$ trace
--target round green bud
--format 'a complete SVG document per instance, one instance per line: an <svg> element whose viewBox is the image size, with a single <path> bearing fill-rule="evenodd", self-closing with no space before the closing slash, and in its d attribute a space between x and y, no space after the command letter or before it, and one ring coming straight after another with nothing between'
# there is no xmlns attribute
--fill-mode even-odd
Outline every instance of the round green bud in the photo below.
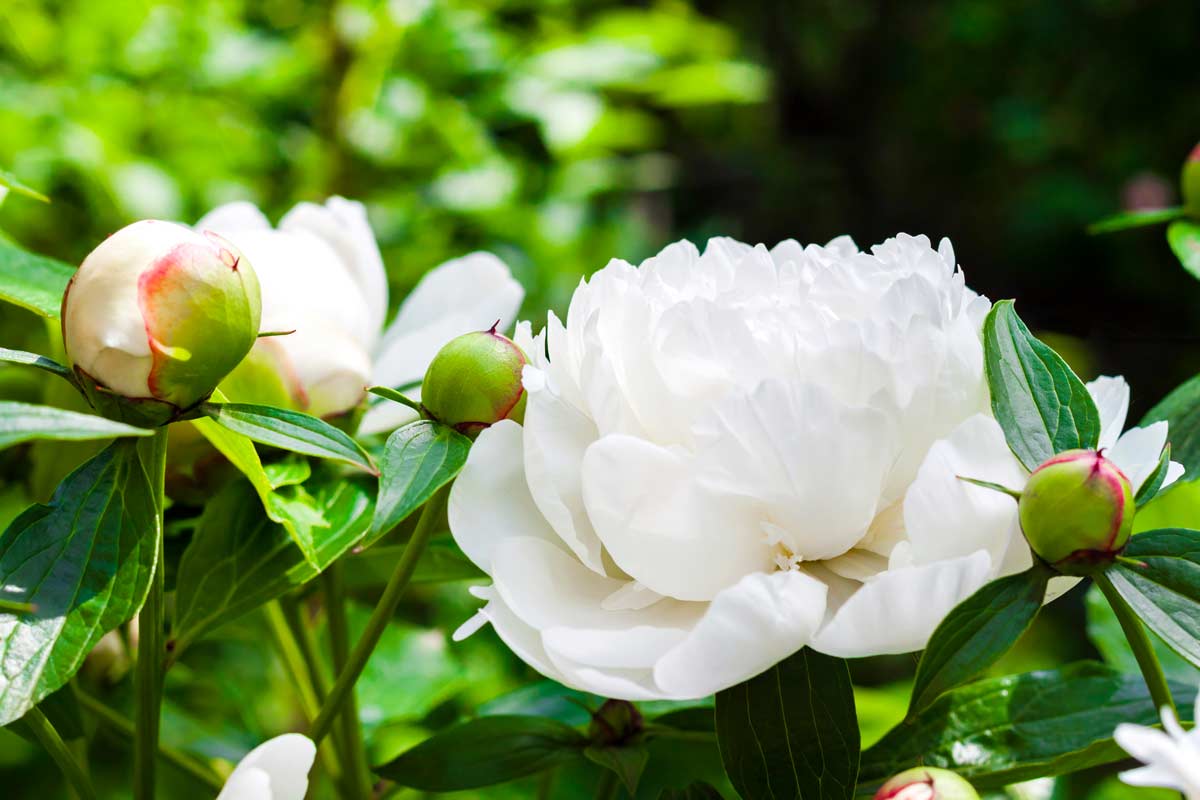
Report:
<svg viewBox="0 0 1200 800"><path fill-rule="evenodd" d="M525 354L513 341L498 333L494 327L490 330L465 334L450 341L437 353L427 370L422 386L422 404L428 416L473 437L491 425L504 419L523 420L526 397L522 382L522 371L527 361Z"/></svg>
<svg viewBox="0 0 1200 800"><path fill-rule="evenodd" d="M134 223L113 234L87 256L64 292L61 317L65 351L88 398L102 414L136 424L154 427L184 417L211 394L221 380L233 370L256 342L261 312L260 286L251 266L230 243L212 233L199 233L171 222L148 220Z"/></svg>
<svg viewBox="0 0 1200 800"><path fill-rule="evenodd" d="M979 796L969 782L949 770L929 767L916 767L899 774L887 781L874 796L875 800L979 800Z"/></svg>
<svg viewBox="0 0 1200 800"><path fill-rule="evenodd" d="M613 746L627 743L639 735L644 729L644 720L641 714L633 704L624 700L609 699L605 701L599 709L592 716L588 731L589 739L594 743L604 746Z"/></svg>
<svg viewBox="0 0 1200 800"><path fill-rule="evenodd" d="M1071 575L1087 575L1111 563L1126 545L1132 532L1134 501L1132 489L1127 477L1100 452L1091 450L1071 450L1052 457L1032 472L1018 503L1021 527L1033 551L1060 572Z"/></svg>
<svg viewBox="0 0 1200 800"><path fill-rule="evenodd" d="M1193 149L1184 163L1181 178L1181 192L1185 209L1192 217L1200 217L1200 143Z"/></svg>

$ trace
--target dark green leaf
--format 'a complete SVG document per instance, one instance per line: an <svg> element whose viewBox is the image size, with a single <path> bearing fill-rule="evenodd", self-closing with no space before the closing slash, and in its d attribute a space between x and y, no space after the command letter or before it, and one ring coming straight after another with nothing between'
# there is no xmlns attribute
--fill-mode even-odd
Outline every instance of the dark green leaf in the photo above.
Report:
<svg viewBox="0 0 1200 800"><path fill-rule="evenodd" d="M81 709L71 686L66 686L56 691L38 703L37 707L45 716L64 740L80 739L86 736ZM38 741L23 719L11 724L10 729L27 740L34 742Z"/></svg>
<svg viewBox="0 0 1200 800"><path fill-rule="evenodd" d="M23 183L13 174L4 170L0 170L0 186L4 187L16 193L48 204L50 200L47 196Z"/></svg>
<svg viewBox="0 0 1200 800"><path fill-rule="evenodd" d="M74 384L76 383L75 376L69 368L47 357L26 351L14 350L6 348L0 348L0 361L34 367L63 378Z"/></svg>
<svg viewBox="0 0 1200 800"><path fill-rule="evenodd" d="M1028 469L1032 470L1057 453L1076 448L1095 448L1100 430L1099 414L1085 386L1058 354L1032 335L1015 311L1012 300L1003 300L995 304L986 318L983 329L985 364L993 411L1013 452Z"/></svg>
<svg viewBox="0 0 1200 800"><path fill-rule="evenodd" d="M1144 623L1174 650L1195 666L1200 667L1200 531L1185 529L1162 529L1140 533L1132 538L1124 553L1124 558L1107 571L1112 584Z"/></svg>
<svg viewBox="0 0 1200 800"><path fill-rule="evenodd" d="M953 609L938 626L923 653L917 669L909 710L910 714L929 704L942 693L975 677L999 659L1031 625L1043 603L1050 574L1042 565L1036 565L1027 571L988 583Z"/></svg>
<svg viewBox="0 0 1200 800"><path fill-rule="evenodd" d="M514 715L546 717L571 725L586 725L591 718L591 710L598 709L604 701L602 697L566 687L555 681L544 679L526 685L484 703L476 710L479 716L497 716Z"/></svg>
<svg viewBox="0 0 1200 800"><path fill-rule="evenodd" d="M256 442L286 450L316 457L341 461L360 467L374 475L376 470L369 456L348 434L316 417L299 412L269 406L233 403L206 403L203 408L204 413L219 424Z"/></svg>
<svg viewBox="0 0 1200 800"><path fill-rule="evenodd" d="M1085 594L1088 637L1101 654L1105 662L1119 671L1129 674L1140 674L1140 667L1116 616L1100 589L1093 584ZM1177 654L1152 632L1148 632L1151 643L1168 680L1186 685L1200 685L1200 671Z"/></svg>
<svg viewBox="0 0 1200 800"><path fill-rule="evenodd" d="M0 538L0 598L33 604L37 610L31 615L0 614L0 726L9 723L56 690L64 686L102 635L134 617L145 599L156 562L158 541L153 494L134 442L117 441L75 470L60 484L49 505L34 505L21 514Z"/></svg>
<svg viewBox="0 0 1200 800"><path fill-rule="evenodd" d="M1183 465L1185 469L1183 480L1192 480L1200 476L1200 375L1196 375L1176 388L1148 412L1139 423L1139 427L1146 427L1155 422L1164 421L1168 423L1171 448L1171 458Z"/></svg>
<svg viewBox="0 0 1200 800"><path fill-rule="evenodd" d="M630 795L636 795L638 784L648 762L649 754L646 748L638 745L616 746L603 746L591 745L584 749L585 757L597 764L614 772Z"/></svg>
<svg viewBox="0 0 1200 800"><path fill-rule="evenodd" d="M684 789L669 789L662 792L659 796L659 800L723 800L722 795L708 783L698 782L690 785Z"/></svg>
<svg viewBox="0 0 1200 800"><path fill-rule="evenodd" d="M1168 441L1161 452L1160 458L1153 472L1147 477L1138 490L1135 500L1135 506L1140 507L1154 498L1162 487L1169 469L1171 458L1171 445Z"/></svg>
<svg viewBox="0 0 1200 800"><path fill-rule="evenodd" d="M58 319L64 292L75 271L75 267L56 260L32 254L9 242L0 239L0 300L20 306L49 319Z"/></svg>
<svg viewBox="0 0 1200 800"><path fill-rule="evenodd" d="M471 444L468 438L446 426L432 421L416 421L393 432L387 441L381 463L382 467L379 485L379 497L372 527L372 538L364 544L369 544L399 523L428 500L435 492L454 478L465 464Z"/></svg>
<svg viewBox="0 0 1200 800"><path fill-rule="evenodd" d="M372 492L359 481L331 479L312 487L317 505L329 523L318 540L311 563L294 544L288 532L264 517L252 487L240 481L230 485L208 503L192 540L179 563L176 584L176 610L172 640L175 655L209 631L309 581L354 546L367 530L373 509Z"/></svg>
<svg viewBox="0 0 1200 800"><path fill-rule="evenodd" d="M1128 758L1110 738L1117 724L1124 722L1153 725L1159 718L1141 675L1125 675L1097 663L1083 662L1057 670L1028 673L978 681L945 693L916 716L901 723L863 754L860 790L868 792L899 771L921 764L954 770L981 789L996 788L1037 777L1059 775ZM1172 687L1181 705L1190 708L1196 687Z"/></svg>
<svg viewBox="0 0 1200 800"><path fill-rule="evenodd" d="M540 772L546 769L579 759L588 743L586 737L573 728L555 720L524 716L488 716L458 724L430 738L374 771L402 786L433 792L444 792L485 787Z"/></svg>
<svg viewBox="0 0 1200 800"><path fill-rule="evenodd" d="M1178 220L1170 224L1167 229L1167 236L1168 244L1183 267L1195 277L1200 278L1200 223L1184 220Z"/></svg>
<svg viewBox="0 0 1200 800"><path fill-rule="evenodd" d="M852 688L846 662L805 648L755 678L716 694L716 727L722 760L734 788L747 800L761 798L821 798L825 800L853 797L859 768L860 742Z"/></svg>
<svg viewBox="0 0 1200 800"><path fill-rule="evenodd" d="M154 431L108 420L102 417L65 410L53 407L0 400L0 449L36 439L60 440L88 440L135 436L139 437L152 435Z"/></svg>
<svg viewBox="0 0 1200 800"><path fill-rule="evenodd" d="M1088 226L1088 234L1101 234L1160 224L1174 220L1182 216L1185 212L1180 206L1171 208L1150 209L1122 212L1108 217Z"/></svg>

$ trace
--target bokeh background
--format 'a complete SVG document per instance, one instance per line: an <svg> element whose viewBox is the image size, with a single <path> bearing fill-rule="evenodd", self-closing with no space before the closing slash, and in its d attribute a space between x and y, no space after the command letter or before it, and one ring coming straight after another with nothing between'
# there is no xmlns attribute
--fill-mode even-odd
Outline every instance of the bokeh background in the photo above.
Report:
<svg viewBox="0 0 1200 800"><path fill-rule="evenodd" d="M1200 284L1179 267L1158 228L1101 237L1087 236L1085 225L1116 210L1176 203L1178 167L1200 135L1199 5L1192 0L710 0L619 3L606 0L175 0L7 0L0 9L0 167L53 199L48 206L11 192L0 206L0 231L28 248L76 263L103 236L140 217L193 221L219 202L249 198L275 219L296 202L340 194L366 202L390 271L393 307L427 268L472 249L490 249L506 260L528 290L525 319L563 310L575 283L614 256L637 262L673 240L724 234L768 245L786 237L819 242L849 232L863 247L898 231L950 237L971 286L993 298L1016 297L1024 318L1067 356L1083 376L1124 373L1134 386L1132 421L1200 367ZM367 691L374 753L384 756L531 679L486 633L453 647L444 638L473 607L460 583L418 591L407 611ZM253 616L223 629L230 641L212 642L173 672L167 731L175 744L209 756L229 756L292 723L296 704ZM1030 668L1095 655L1082 595L1057 604L1003 667ZM903 703L907 660L860 663L864 724L883 730ZM0 794L46 798L54 777L35 749L11 737L0 740ZM19 452L0 463L0 507L44 495ZM0 318L5 344L35 349L49 334L32 318L5 307ZM44 391L40 379L2 370L0 393L25 400ZM1056 796L1147 797L1089 779ZM126 753L114 738L95 768L120 780ZM376 584L365 558L356 590L367 602ZM120 696L127 678L91 676ZM485 796L532 796L524 784Z"/></svg>

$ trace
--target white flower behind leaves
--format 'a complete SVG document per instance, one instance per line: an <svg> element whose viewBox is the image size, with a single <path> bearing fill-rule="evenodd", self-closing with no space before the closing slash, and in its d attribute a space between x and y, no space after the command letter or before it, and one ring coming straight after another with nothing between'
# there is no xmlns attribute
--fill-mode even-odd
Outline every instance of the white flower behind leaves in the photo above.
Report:
<svg viewBox="0 0 1200 800"><path fill-rule="evenodd" d="M1162 730L1127 723L1119 725L1115 730L1114 737L1119 746L1145 766L1120 773L1121 780L1130 785L1172 789L1183 793L1187 800L1200 800L1200 730L1185 731L1174 713L1168 708L1161 709ZM1197 696L1195 715L1200 716L1200 695Z"/></svg>
<svg viewBox="0 0 1200 800"><path fill-rule="evenodd" d="M947 612L990 579L1022 570L1032 563L1012 498L957 480L961 474L1020 488L1027 474L1012 455L989 408L980 331L990 303L967 288L948 241L933 249L927 238L901 235L863 253L845 236L823 247L787 241L770 250L726 239L710 240L703 254L687 241L670 246L638 267L615 260L576 289L564 324L553 315L537 338L523 322L513 337L531 358L523 377L528 396L524 424L502 421L481 433L452 492L448 515L455 540L494 583L474 590L487 604L461 635L488 621L511 648L542 673L572 687L624 699L699 697L735 685L805 646L843 657L918 651ZM1101 404L1106 437L1116 438L1125 415L1127 388L1106 378L1091 387L1114 398ZM1155 441L1131 447L1140 463Z"/></svg>
<svg viewBox="0 0 1200 800"><path fill-rule="evenodd" d="M245 756L230 775L217 800L304 800L308 787L308 774L315 760L316 747L308 737L293 733L275 737L260 745Z"/></svg>

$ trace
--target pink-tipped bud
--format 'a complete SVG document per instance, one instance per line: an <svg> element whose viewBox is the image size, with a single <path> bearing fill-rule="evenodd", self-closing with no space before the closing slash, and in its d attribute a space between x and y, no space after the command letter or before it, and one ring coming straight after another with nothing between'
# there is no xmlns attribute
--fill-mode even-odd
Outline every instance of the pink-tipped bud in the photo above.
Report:
<svg viewBox="0 0 1200 800"><path fill-rule="evenodd" d="M1021 495L1019 509L1021 527L1030 546L1037 555L1064 574L1086 575L1111 563L1126 545L1132 532L1134 498L1130 482L1117 466L1100 452L1091 450L1071 450L1052 457L1034 471Z"/></svg>
<svg viewBox="0 0 1200 800"><path fill-rule="evenodd" d="M493 330L465 334L452 340L441 349L430 364L422 384L422 403L429 416L470 436L475 436L490 425L505 419L522 422L526 398L522 382L522 370L527 361L525 354L513 341Z"/></svg>
<svg viewBox="0 0 1200 800"><path fill-rule="evenodd" d="M901 773L892 778L883 785L874 796L875 800L979 800L979 796L968 781L948 770L936 768L917 767Z"/></svg>

